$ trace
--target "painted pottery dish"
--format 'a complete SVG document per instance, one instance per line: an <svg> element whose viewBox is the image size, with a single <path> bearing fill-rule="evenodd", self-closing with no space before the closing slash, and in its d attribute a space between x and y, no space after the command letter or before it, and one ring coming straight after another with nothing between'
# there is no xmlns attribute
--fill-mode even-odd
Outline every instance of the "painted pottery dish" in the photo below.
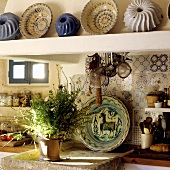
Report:
<svg viewBox="0 0 170 170"><path fill-rule="evenodd" d="M20 28L21 34L27 38L39 38L43 36L49 29L51 25L52 19L52 12L51 10L46 4L42 3L37 3L27 8L23 14L20 23Z"/></svg>
<svg viewBox="0 0 170 170"><path fill-rule="evenodd" d="M118 8L116 3L112 0L90 0L85 6L81 14L81 22L83 29L87 32L91 34L104 34L111 30L115 24L117 20L118 12Z"/></svg>
<svg viewBox="0 0 170 170"><path fill-rule="evenodd" d="M96 151L100 151L105 152L113 150L122 144L122 143L125 139L128 133L130 125L130 121L128 112L125 106L120 100L115 97L102 96L102 104L99 108L95 103L96 103L96 99L94 98L91 99L86 103L87 105L92 104L91 109L90 107L89 113L95 113L90 117L91 119L91 123L86 124L84 129L80 131L79 130L79 135L82 142L90 149Z"/></svg>

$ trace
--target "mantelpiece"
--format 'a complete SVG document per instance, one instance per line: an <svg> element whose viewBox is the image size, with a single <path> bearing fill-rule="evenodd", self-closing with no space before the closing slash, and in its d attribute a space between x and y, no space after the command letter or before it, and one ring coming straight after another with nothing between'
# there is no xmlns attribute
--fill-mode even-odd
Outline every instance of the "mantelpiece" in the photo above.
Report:
<svg viewBox="0 0 170 170"><path fill-rule="evenodd" d="M61 62L75 63L79 62L79 57L83 54L87 54L91 53L92 54L96 52L124 52L139 53L146 52L150 53L154 51L155 52L159 52L164 51L162 52L170 51L170 31L152 31L154 32L131 33L114 34L98 35L79 36L65 37L56 37L33 39L25 39L6 41L0 41L0 56L3 58L8 58L15 57L27 59L38 60L56 61Z"/></svg>

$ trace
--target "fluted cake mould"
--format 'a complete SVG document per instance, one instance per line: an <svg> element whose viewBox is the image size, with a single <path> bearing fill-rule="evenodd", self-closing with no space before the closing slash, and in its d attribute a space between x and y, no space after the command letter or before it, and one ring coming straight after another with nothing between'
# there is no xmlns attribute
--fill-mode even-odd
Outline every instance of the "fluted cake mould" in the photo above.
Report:
<svg viewBox="0 0 170 170"><path fill-rule="evenodd" d="M159 6L159 5L154 2L150 0L134 0L127 8L125 13L124 14L124 18L125 26L126 26L130 29L135 32L141 32L150 31L157 27L161 22L161 21L163 18L163 14L162 10Z"/></svg>

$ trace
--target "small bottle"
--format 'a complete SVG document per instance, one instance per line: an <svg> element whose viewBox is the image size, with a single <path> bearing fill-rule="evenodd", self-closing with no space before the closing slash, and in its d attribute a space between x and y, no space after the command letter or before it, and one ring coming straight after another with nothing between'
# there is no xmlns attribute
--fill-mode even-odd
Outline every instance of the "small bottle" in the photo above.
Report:
<svg viewBox="0 0 170 170"><path fill-rule="evenodd" d="M10 107L13 105L13 100L12 95L7 95L6 100L6 105Z"/></svg>
<svg viewBox="0 0 170 170"><path fill-rule="evenodd" d="M163 128L162 127L161 123L162 117L161 119L162 115L160 115L159 114L158 119L159 120L155 121L155 130L154 134L155 138L155 143L162 143L163 142L164 132Z"/></svg>
<svg viewBox="0 0 170 170"><path fill-rule="evenodd" d="M0 106L5 106L6 104L6 99L7 93L0 93Z"/></svg>
<svg viewBox="0 0 170 170"><path fill-rule="evenodd" d="M167 108L167 103L168 97L167 92L167 88L164 88L164 92L163 105L164 108Z"/></svg>

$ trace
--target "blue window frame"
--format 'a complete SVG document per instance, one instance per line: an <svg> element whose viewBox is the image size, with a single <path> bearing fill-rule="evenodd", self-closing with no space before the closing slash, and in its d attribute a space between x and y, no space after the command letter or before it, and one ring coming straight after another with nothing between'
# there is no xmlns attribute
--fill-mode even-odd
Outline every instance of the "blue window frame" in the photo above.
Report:
<svg viewBox="0 0 170 170"><path fill-rule="evenodd" d="M49 83L49 64L47 63L33 62L17 60L9 60L9 84L45 84Z"/></svg>

